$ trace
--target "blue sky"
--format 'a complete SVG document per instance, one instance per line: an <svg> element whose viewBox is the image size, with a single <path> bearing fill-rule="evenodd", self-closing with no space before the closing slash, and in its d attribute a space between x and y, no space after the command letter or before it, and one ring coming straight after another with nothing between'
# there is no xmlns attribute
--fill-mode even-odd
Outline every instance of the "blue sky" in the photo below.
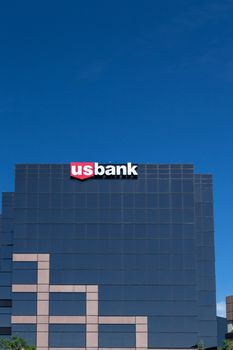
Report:
<svg viewBox="0 0 233 350"><path fill-rule="evenodd" d="M233 169L232 155L233 147L233 2L229 0L156 0L46 1L9 1L0 3L0 191L13 191L14 164L29 162L67 162L75 160L151 162L169 163L179 162L195 163L197 172L209 172L214 174L217 288L217 302L223 301L226 295L233 294L232 263L233 230L232 187Z"/></svg>

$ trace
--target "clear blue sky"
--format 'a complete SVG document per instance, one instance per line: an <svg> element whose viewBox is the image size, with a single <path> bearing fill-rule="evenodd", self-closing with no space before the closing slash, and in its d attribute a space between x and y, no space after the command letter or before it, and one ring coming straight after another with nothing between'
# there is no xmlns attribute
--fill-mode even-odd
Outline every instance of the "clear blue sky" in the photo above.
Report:
<svg viewBox="0 0 233 350"><path fill-rule="evenodd" d="M233 294L232 261L233 233L233 211L232 207L233 189L233 163L232 159L233 141L233 0L128 0L19 1L1 1L0 12L0 191L13 191L14 164L29 162L66 162L78 160L153 162L195 162L197 172L210 172L214 174L217 279L217 301L223 301L226 294Z"/></svg>

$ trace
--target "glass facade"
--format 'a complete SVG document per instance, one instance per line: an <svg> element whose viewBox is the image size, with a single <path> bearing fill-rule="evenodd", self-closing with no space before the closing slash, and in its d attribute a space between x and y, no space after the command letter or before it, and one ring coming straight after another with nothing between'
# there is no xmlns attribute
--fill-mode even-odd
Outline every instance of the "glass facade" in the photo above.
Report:
<svg viewBox="0 0 233 350"><path fill-rule="evenodd" d="M211 175L194 174L193 165L186 164L164 165L154 164L138 165L138 178L94 178L83 182L70 178L69 165L16 165L15 192L4 194L1 220L0 291L0 335L16 334L27 339L41 350L52 348L85 348L89 349L108 348L154 349L163 348L189 348L203 340L205 347L217 346L216 318L212 179Z"/></svg>

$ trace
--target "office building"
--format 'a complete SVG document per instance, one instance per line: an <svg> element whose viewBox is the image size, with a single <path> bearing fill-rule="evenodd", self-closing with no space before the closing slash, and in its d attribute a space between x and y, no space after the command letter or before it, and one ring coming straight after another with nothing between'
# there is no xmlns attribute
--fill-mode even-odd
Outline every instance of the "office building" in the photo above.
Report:
<svg viewBox="0 0 233 350"><path fill-rule="evenodd" d="M111 348L150 349L170 348L187 349L202 341L206 348L217 346L213 210L212 175L195 173L192 164L140 164L134 168L110 168L102 175L102 168L92 168L93 163L87 163L91 167L86 169L85 181L70 177L70 164L28 164L16 166L14 193L3 193L0 239L1 248L0 265L0 336L16 334L36 345L38 350L73 348L94 350Z"/></svg>

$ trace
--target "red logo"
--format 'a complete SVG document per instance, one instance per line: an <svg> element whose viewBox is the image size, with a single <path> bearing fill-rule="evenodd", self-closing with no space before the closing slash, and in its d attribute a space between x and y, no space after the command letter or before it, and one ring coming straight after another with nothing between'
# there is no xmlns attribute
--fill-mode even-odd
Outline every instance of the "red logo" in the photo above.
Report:
<svg viewBox="0 0 233 350"><path fill-rule="evenodd" d="M94 162L73 162L71 163L70 164L70 176L74 178L76 178L80 180L84 180L92 177L95 175L94 172Z"/></svg>

